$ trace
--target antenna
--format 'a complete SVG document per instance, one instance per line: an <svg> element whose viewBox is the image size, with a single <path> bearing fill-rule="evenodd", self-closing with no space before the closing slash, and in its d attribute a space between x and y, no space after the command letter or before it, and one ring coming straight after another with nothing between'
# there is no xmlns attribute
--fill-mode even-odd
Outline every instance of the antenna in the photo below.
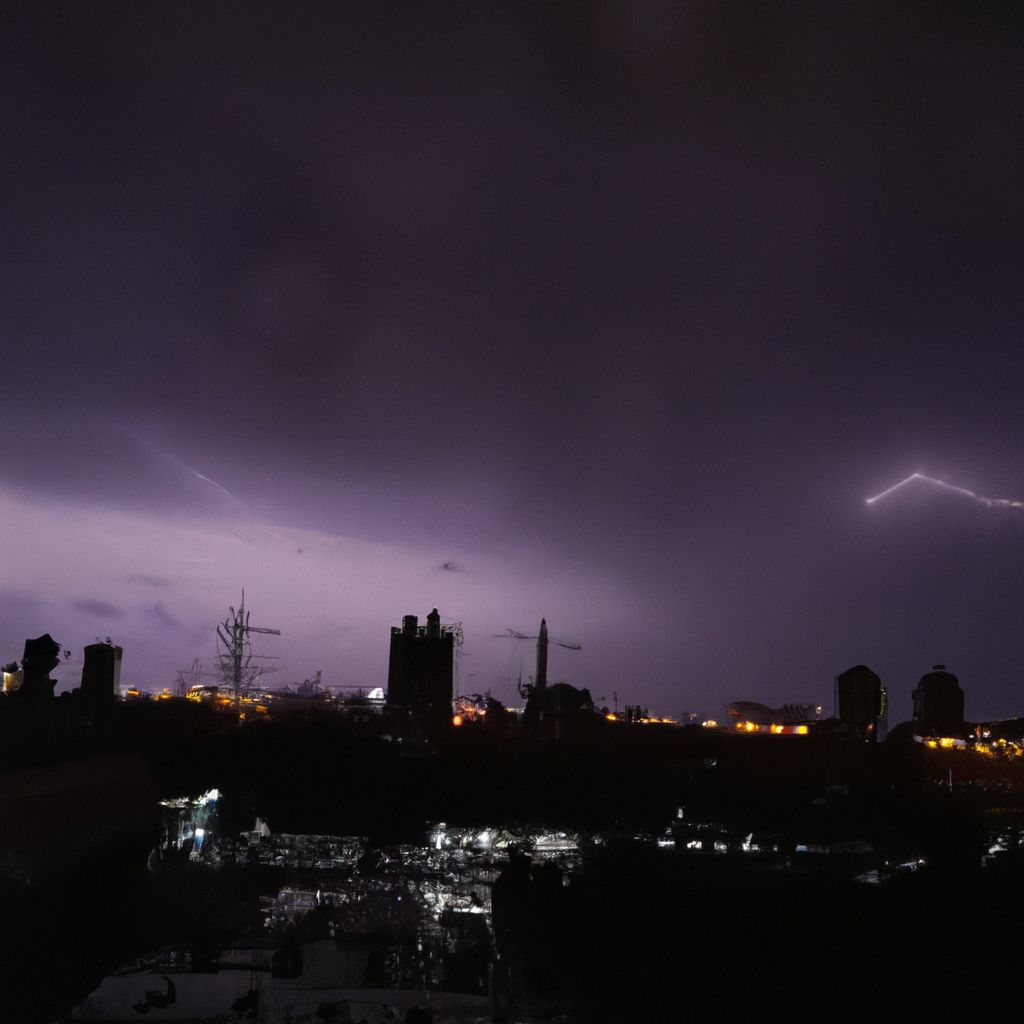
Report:
<svg viewBox="0 0 1024 1024"><path fill-rule="evenodd" d="M229 605L230 615L217 626L218 652L223 678L231 684L236 705L240 704L244 676L247 686L267 670L261 665L252 666L252 660L267 660L266 656L253 655L251 647L250 634L282 635L280 629L252 626L249 622L249 612L245 606L245 596L243 588L241 602L237 611Z"/></svg>

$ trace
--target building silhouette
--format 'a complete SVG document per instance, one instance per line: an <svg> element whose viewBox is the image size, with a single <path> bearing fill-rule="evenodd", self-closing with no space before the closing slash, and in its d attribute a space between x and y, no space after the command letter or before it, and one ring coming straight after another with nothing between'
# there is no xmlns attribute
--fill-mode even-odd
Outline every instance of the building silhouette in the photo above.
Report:
<svg viewBox="0 0 1024 1024"><path fill-rule="evenodd" d="M877 742L886 738L887 724L887 691L881 684L880 677L865 665L857 665L840 674L835 679L837 715L842 727L842 732L849 737L870 742Z"/></svg>
<svg viewBox="0 0 1024 1024"><path fill-rule="evenodd" d="M85 646L80 691L80 699L92 709L100 709L113 703L119 694L120 682L120 673L123 649L110 643L99 642Z"/></svg>
<svg viewBox="0 0 1024 1024"><path fill-rule="evenodd" d="M427 729L442 727L450 722L453 696L454 634L452 628L441 626L439 611L435 607L427 617L425 626L420 626L416 615L404 615L401 627L393 627L391 633L387 696L387 703L394 708L405 710L420 727Z"/></svg>
<svg viewBox="0 0 1024 1024"><path fill-rule="evenodd" d="M923 676L913 694L913 720L916 732L922 735L954 736L965 731L964 714L964 695L956 676L946 671L945 665L934 665L932 671Z"/></svg>

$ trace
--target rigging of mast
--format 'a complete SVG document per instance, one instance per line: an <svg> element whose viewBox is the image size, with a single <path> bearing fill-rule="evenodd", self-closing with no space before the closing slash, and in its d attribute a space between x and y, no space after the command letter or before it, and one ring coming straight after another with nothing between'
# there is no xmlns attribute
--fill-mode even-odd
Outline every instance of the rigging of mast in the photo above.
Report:
<svg viewBox="0 0 1024 1024"><path fill-rule="evenodd" d="M231 684L235 703L240 703L243 685L250 686L266 671L273 671L260 664L253 664L274 658L253 654L250 639L250 634L281 635L280 629L255 626L250 624L248 611L245 606L244 588L238 610L229 606L230 615L217 626L218 646L218 655L224 680Z"/></svg>

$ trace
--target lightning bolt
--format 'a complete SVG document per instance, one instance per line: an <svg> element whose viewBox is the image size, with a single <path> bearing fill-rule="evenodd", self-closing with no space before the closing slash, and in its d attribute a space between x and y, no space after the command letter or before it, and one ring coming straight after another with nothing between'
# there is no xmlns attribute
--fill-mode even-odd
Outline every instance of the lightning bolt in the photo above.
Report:
<svg viewBox="0 0 1024 1024"><path fill-rule="evenodd" d="M165 457L178 464L194 476L217 489L235 501L240 503L240 500L221 484L209 477L195 470L171 456L165 454Z"/></svg>
<svg viewBox="0 0 1024 1024"><path fill-rule="evenodd" d="M114 428L134 441L143 448L155 454L160 458L176 466L223 493L238 504L244 505L245 503L217 481L201 473L169 453L159 448L122 426L115 424L111 424Z"/></svg>
<svg viewBox="0 0 1024 1024"><path fill-rule="evenodd" d="M939 488L967 497L976 502L990 508L1000 508L1024 511L1024 501L986 497L970 490L924 474L916 472L879 493L864 500L866 504L872 505L914 481L919 480Z"/></svg>

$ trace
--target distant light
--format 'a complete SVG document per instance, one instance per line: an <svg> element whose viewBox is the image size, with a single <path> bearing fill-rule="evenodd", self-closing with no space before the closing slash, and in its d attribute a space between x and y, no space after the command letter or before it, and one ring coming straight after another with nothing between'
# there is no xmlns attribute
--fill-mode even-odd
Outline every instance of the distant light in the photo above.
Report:
<svg viewBox="0 0 1024 1024"><path fill-rule="evenodd" d="M809 733L809 729L807 725L797 725L794 730L795 734L800 735L806 735Z"/></svg>
<svg viewBox="0 0 1024 1024"><path fill-rule="evenodd" d="M713 729L718 728L718 724L716 720L712 719L708 719L701 723L703 728Z"/></svg>
<svg viewBox="0 0 1024 1024"><path fill-rule="evenodd" d="M611 721L617 721L617 715L613 713L607 713L605 716L606 720Z"/></svg>
<svg viewBox="0 0 1024 1024"><path fill-rule="evenodd" d="M462 715L457 714L452 717L452 724L457 727L462 726L464 721Z"/></svg>
<svg viewBox="0 0 1024 1024"><path fill-rule="evenodd" d="M196 828L194 832L195 837L200 840L204 838L205 834L205 830L202 828Z"/></svg>

